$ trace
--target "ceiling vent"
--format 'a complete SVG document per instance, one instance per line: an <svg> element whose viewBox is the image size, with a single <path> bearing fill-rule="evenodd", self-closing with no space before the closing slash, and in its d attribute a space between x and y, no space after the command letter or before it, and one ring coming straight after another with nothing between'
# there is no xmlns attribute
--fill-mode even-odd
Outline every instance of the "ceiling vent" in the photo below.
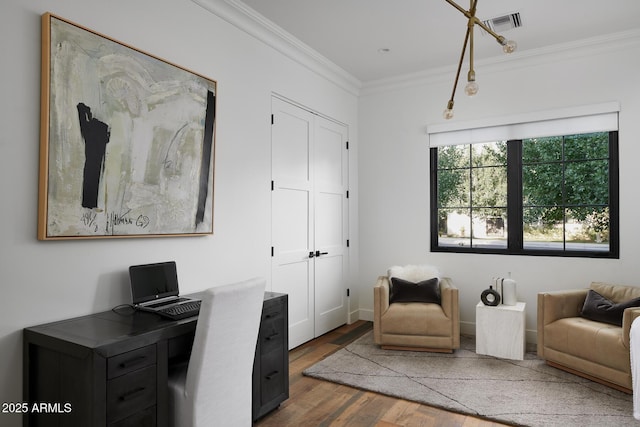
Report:
<svg viewBox="0 0 640 427"><path fill-rule="evenodd" d="M496 17L482 22L493 31L499 34L506 31L521 27L522 25L521 17L519 12L515 12L507 15ZM483 30L483 34L487 33Z"/></svg>

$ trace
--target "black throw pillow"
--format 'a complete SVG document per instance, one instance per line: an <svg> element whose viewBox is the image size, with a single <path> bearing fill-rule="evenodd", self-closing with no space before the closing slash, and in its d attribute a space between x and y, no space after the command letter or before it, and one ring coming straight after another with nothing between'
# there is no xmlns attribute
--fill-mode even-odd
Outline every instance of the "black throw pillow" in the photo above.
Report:
<svg viewBox="0 0 640 427"><path fill-rule="evenodd" d="M640 298L636 298L625 302L615 303L593 290L589 290L580 315L591 320L608 323L619 326L622 326L623 313L626 308L633 307L640 307Z"/></svg>
<svg viewBox="0 0 640 427"><path fill-rule="evenodd" d="M399 302L417 302L441 304L441 299L439 282L438 277L415 283L396 277L391 277L390 303Z"/></svg>

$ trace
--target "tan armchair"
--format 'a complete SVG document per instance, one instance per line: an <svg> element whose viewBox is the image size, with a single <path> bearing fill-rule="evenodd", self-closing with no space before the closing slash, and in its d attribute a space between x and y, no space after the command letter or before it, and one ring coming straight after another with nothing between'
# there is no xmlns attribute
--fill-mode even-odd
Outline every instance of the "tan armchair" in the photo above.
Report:
<svg viewBox="0 0 640 427"><path fill-rule="evenodd" d="M458 289L453 286L452 281L448 278L443 278L439 280L441 304L417 302L399 302L389 303L390 289L390 280L388 276L380 276L374 288L374 341L386 349L410 350L417 351L452 352L460 346L459 306Z"/></svg>
<svg viewBox="0 0 640 427"><path fill-rule="evenodd" d="M589 288L561 291L543 292L538 294L537 329L537 352L539 357L545 360L550 365L629 393L632 388L632 381L630 363L630 343L629 332L633 320L640 315L640 308L626 308L623 313L621 326L585 318L581 313L590 289L615 303L620 303L640 296L640 288L636 287L593 282Z"/></svg>

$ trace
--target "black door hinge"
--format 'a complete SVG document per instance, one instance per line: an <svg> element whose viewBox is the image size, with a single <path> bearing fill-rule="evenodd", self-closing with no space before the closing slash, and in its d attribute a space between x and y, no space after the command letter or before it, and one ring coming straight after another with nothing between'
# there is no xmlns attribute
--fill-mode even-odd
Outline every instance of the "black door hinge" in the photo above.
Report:
<svg viewBox="0 0 640 427"><path fill-rule="evenodd" d="M274 257L274 248L272 245L271 250L271 257Z"/></svg>
<svg viewBox="0 0 640 427"><path fill-rule="evenodd" d="M274 182L275 181L271 180L271 191L274 191Z"/></svg>
<svg viewBox="0 0 640 427"><path fill-rule="evenodd" d="M350 295L350 290L351 289L347 288L347 297L351 296Z"/></svg>
<svg viewBox="0 0 640 427"><path fill-rule="evenodd" d="M346 141L346 148L348 151L349 147L349 141Z"/></svg>
<svg viewBox="0 0 640 427"><path fill-rule="evenodd" d="M350 246L350 242L349 239L347 239L346 244L347 248L348 247Z"/></svg>
<svg viewBox="0 0 640 427"><path fill-rule="evenodd" d="M271 123L273 126L274 122L274 114L271 114Z"/></svg>
<svg viewBox="0 0 640 427"><path fill-rule="evenodd" d="M346 193L346 197L348 200L349 196L349 190L347 190Z"/></svg>

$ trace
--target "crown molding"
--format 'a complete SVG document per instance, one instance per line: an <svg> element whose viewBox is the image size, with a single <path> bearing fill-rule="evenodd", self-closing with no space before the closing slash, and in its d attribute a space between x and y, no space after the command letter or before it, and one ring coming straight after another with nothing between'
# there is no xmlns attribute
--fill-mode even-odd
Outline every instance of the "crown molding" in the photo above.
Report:
<svg viewBox="0 0 640 427"><path fill-rule="evenodd" d="M301 41L239 0L192 0L192 2L200 6L243 31L261 41L291 59L357 97L359 95L362 82L346 71Z"/></svg>
<svg viewBox="0 0 640 427"><path fill-rule="evenodd" d="M636 48L640 47L640 29L638 29L554 45L542 48L526 50L509 55L502 55L475 61L475 69L481 69L485 72L499 72L509 70L514 70L543 64L560 62L568 59L592 56ZM360 95L364 96L383 92L392 91L451 80L455 74L457 68L453 66L448 66L424 70L420 72L413 73L367 82L362 85Z"/></svg>

